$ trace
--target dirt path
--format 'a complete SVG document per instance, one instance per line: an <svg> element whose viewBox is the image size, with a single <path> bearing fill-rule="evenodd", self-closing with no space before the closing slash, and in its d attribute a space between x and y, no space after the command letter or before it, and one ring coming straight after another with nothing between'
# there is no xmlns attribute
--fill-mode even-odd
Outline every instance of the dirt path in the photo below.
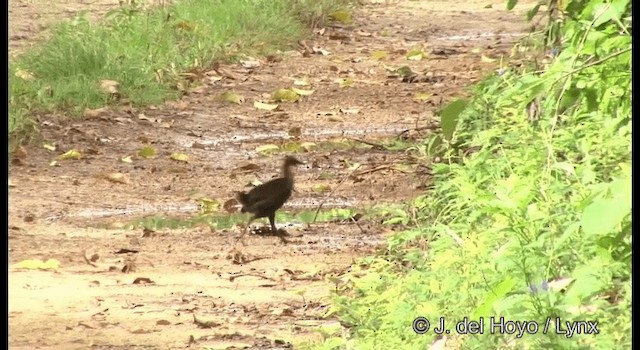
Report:
<svg viewBox="0 0 640 350"><path fill-rule="evenodd" d="M198 208L191 195L197 190L223 203L255 176L264 181L276 173L282 155L266 156L254 152L258 145L292 143L288 132L297 127L303 133L296 142L314 142L318 147L298 156L309 165L297 170L297 191L286 210L316 206L325 195L316 193L313 187L323 183L332 188L351 172L349 164L360 163L363 173L344 182L333 195L335 205L348 204L356 208L411 198L429 180L427 175L411 167L397 172L385 166L406 162L406 153L362 147L335 148L322 146L328 142L353 137L375 143L382 137L396 135L406 129L409 137L421 136L415 129L432 124L433 113L441 104L465 93L463 88L497 67L495 63L482 62L480 54L493 58L508 52L516 37L527 28L518 13L506 13L503 2L488 2L401 1L394 4L370 3L357 12L353 26L329 29L305 43L310 47L320 47L331 54L304 57L298 53L287 54L280 62L264 62L255 70L232 65L222 68L229 76L221 80L209 79L182 100L144 110L122 109L108 111L88 120L64 122L48 116L39 120L44 140L57 146L56 153L37 146L26 149L27 155L10 169L9 208L9 250L11 264L27 259L58 259L62 266L56 271L25 271L10 267L9 301L10 343L12 348L70 349L79 348L187 348L286 348L300 343L304 338L318 339L317 326L332 321L320 318L329 306L330 277L344 271L355 258L364 256L379 247L389 229L366 217L359 224L325 223L289 230L293 243L282 247L275 238L250 236L246 247L236 251L232 242L239 229L217 230L201 227L185 230L162 230L150 234L137 230L91 228L103 223L116 227L137 217L182 211L193 215ZM283 104L282 112L266 112L253 109L253 99L306 77L315 92L297 104ZM408 83L389 77L385 66L410 66L414 72L424 72L422 82ZM59 166L48 166L58 153L74 148L84 154L80 161L61 161ZM226 105L216 101L216 96L230 89L247 99L242 105ZM149 143L159 150L156 159L136 159L136 151ZM422 61L407 61L404 53L420 45L430 54ZM248 161L261 169L248 174L238 174L233 170ZM39 35L37 31L23 33L24 44L13 40L12 47L19 49ZM118 172L127 177L127 183L113 183L100 176ZM179 163L168 158L173 151L190 155L190 163ZM134 272L122 273L129 256L135 256ZM353 87L340 88L337 78L353 79ZM387 59L379 61L372 58L373 51L386 51ZM416 92L429 94L428 101L414 102ZM84 253L98 257L92 265L85 262ZM139 277L148 278L152 283L133 283ZM134 156L132 163L121 162L121 157ZM26 28L39 28L37 17ZM124 248L138 253L121 254Z"/></svg>

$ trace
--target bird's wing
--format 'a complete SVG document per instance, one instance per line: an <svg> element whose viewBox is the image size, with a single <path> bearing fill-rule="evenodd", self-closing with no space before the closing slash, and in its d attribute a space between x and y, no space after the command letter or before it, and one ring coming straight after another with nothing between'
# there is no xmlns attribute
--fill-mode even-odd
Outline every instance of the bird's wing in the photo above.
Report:
<svg viewBox="0 0 640 350"><path fill-rule="evenodd" d="M270 198L267 198L251 203L249 210L251 212L261 212L267 210L268 210L271 205L270 201L271 202Z"/></svg>

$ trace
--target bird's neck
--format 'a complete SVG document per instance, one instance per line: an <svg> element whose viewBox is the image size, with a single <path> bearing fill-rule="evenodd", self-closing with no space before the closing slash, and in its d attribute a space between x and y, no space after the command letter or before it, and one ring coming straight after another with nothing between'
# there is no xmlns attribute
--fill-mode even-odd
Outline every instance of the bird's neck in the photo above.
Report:
<svg viewBox="0 0 640 350"><path fill-rule="evenodd" d="M282 170L282 178L283 178L288 181L287 182L290 188L291 187L293 186L293 171L291 166L287 165L283 165Z"/></svg>

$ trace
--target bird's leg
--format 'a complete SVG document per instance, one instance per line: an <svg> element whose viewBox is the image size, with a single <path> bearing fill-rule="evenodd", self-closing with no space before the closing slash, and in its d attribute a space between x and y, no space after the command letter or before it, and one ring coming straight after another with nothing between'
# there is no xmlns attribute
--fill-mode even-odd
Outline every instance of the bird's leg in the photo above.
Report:
<svg viewBox="0 0 640 350"><path fill-rule="evenodd" d="M278 236L283 243L284 244L288 243L288 242L284 237L284 231L283 233L279 233L275 225L275 212L268 217L268 218L270 222L271 226L272 233Z"/></svg>
<svg viewBox="0 0 640 350"><path fill-rule="evenodd" d="M278 233L275 225L275 213L273 213L268 216L268 217L271 227L272 232L273 234L277 234Z"/></svg>
<svg viewBox="0 0 640 350"><path fill-rule="evenodd" d="M244 228L243 231L239 237L237 238L236 243L240 240L243 245L243 246L247 246L245 242L241 240L246 233L250 225L255 219L255 217L251 217L251 218L247 223Z"/></svg>

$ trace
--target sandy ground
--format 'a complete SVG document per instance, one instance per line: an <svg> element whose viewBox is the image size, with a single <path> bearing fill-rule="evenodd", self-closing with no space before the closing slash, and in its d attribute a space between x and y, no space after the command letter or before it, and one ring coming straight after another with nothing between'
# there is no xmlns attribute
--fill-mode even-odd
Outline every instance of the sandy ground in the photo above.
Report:
<svg viewBox="0 0 640 350"><path fill-rule="evenodd" d="M323 318L329 306L335 279L357 259L384 247L384 237L395 229L365 216L358 224L331 222L289 228L292 243L283 246L276 238L250 235L246 247L233 245L240 229L213 230L208 227L150 232L122 229L122 224L147 215L193 215L198 207L191 194L199 191L223 203L255 177L264 181L277 174L281 155L265 156L254 151L259 145L310 142L320 145L349 138L359 147L336 149L319 147L298 155L307 165L296 170L296 192L284 211L315 207L327 194L314 191L319 184L334 189L349 175L331 196L333 205L363 208L379 203L398 202L416 196L429 180L428 172L412 166L393 167L412 162L405 152L375 148L382 137L402 135L415 140L425 136L435 121L433 113L445 103L466 93L465 87L496 69L501 55L509 55L511 44L527 29L521 11L507 12L500 1L400 1L393 3L368 3L354 14L355 24L341 28L332 27L304 42L309 48L320 47L330 54L303 56L299 52L287 53L280 62L261 61L260 66L251 70L238 65L223 66L226 79L207 79L181 100L140 110L128 107L114 108L83 120L63 121L52 116L39 116L42 142L25 148L11 166L9 190L9 341L11 349L153 349L298 348L303 339L321 339L317 327L336 320ZM118 5L116 1L54 1L50 6L38 1L9 1L10 53L15 54L45 38L50 22L86 9L95 18ZM315 92L298 103L284 105L281 112L256 111L252 100L306 76ZM60 268L44 271L20 269L13 265L26 259L58 259ZM414 82L402 82L385 68L407 66L420 73ZM246 98L242 105L223 105L215 97L230 88ZM84 157L77 161L60 161L58 166L48 165L58 154L72 149L78 149ZM151 143L159 152L155 159L138 159L136 150ZM406 60L406 51L421 46L428 54L424 60ZM168 155L177 152L189 155L189 163L175 162ZM354 86L342 89L335 80L351 78ZM372 58L373 51L386 51L387 57L382 60ZM252 171L238 173L239 166L254 164ZM287 135L294 129L302 132L297 141ZM108 181L108 175L120 172L120 181ZM413 99L419 92L429 96L424 102ZM44 148L42 143L56 144L55 153ZM362 165L355 173L348 167L355 162ZM481 55L497 60L484 63ZM132 155L131 164L120 160Z"/></svg>

